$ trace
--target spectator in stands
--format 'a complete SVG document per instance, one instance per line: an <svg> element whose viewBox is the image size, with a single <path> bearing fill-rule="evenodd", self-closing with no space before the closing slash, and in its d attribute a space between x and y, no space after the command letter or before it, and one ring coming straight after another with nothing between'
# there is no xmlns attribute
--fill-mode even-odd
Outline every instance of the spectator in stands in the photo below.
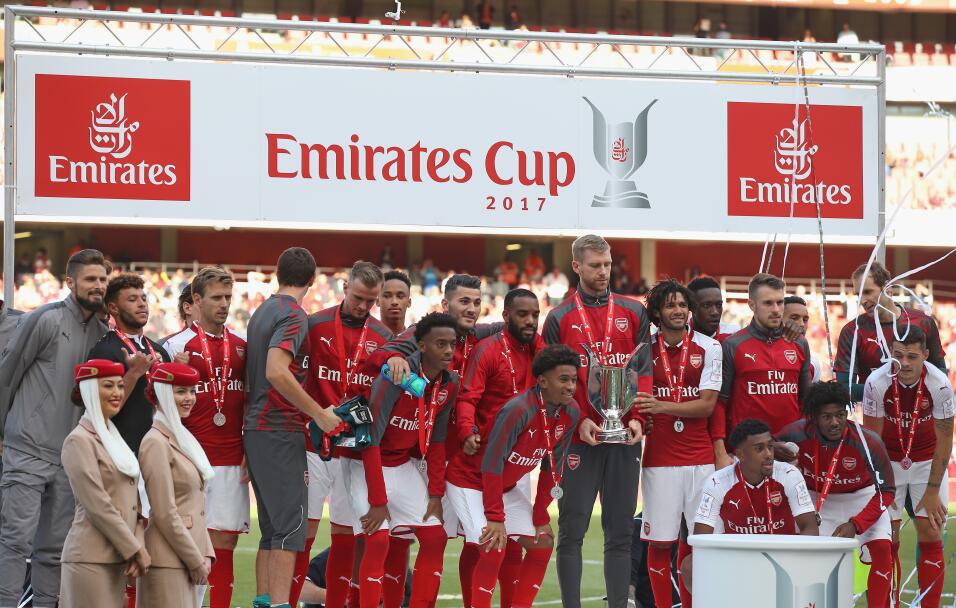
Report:
<svg viewBox="0 0 956 608"><path fill-rule="evenodd" d="M809 28L804 29L803 40L804 43L816 43L817 41L813 34L812 30Z"/></svg>
<svg viewBox="0 0 956 608"><path fill-rule="evenodd" d="M543 260L538 254L537 249L531 249L525 261L524 266L525 280L537 282L541 280L546 270L545 264Z"/></svg>
<svg viewBox="0 0 956 608"><path fill-rule="evenodd" d="M481 29L488 29L492 26L495 10L495 8L490 0L480 0L477 5L476 9L477 21Z"/></svg>
<svg viewBox="0 0 956 608"><path fill-rule="evenodd" d="M849 23L844 23L839 33L838 33L836 42L839 44L859 44L859 39L855 31L851 30ZM839 57L844 61L850 62L855 60L856 55L847 53L848 54L840 54Z"/></svg>
<svg viewBox="0 0 956 608"><path fill-rule="evenodd" d="M470 16L467 12L462 12L462 13L458 21L458 27L464 29L471 29L475 27L473 22Z"/></svg>
<svg viewBox="0 0 956 608"><path fill-rule="evenodd" d="M731 39L732 35L725 21L720 21L718 28L714 36L715 39Z"/></svg>
<svg viewBox="0 0 956 608"><path fill-rule="evenodd" d="M553 270L543 280L547 295L549 306L554 307L560 304L566 296L570 284L567 276L561 270L558 266L554 266Z"/></svg>
<svg viewBox="0 0 956 608"><path fill-rule="evenodd" d="M440 15L437 26L441 28L450 28L454 25L451 18L448 10L443 10Z"/></svg>
<svg viewBox="0 0 956 608"><path fill-rule="evenodd" d="M522 21L516 4L512 4L505 21L505 27L509 30L515 30L520 28L522 24Z"/></svg>
<svg viewBox="0 0 956 608"><path fill-rule="evenodd" d="M498 266L495 271L495 275L498 281L507 285L511 290L517 286L519 277L519 270L518 266L511 258L509 254L505 254L503 260Z"/></svg>

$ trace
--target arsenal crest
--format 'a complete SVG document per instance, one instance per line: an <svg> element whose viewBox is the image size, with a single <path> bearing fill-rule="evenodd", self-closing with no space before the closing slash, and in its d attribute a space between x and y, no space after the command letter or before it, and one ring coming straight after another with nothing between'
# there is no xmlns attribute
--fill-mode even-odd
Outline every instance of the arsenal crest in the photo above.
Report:
<svg viewBox="0 0 956 608"><path fill-rule="evenodd" d="M703 359L702 355L698 354L694 354L689 356L689 362L694 369L699 369L702 365Z"/></svg>
<svg viewBox="0 0 956 608"><path fill-rule="evenodd" d="M446 389L442 389L438 392L437 396L437 400L438 404L444 404L448 397L448 392Z"/></svg>
<svg viewBox="0 0 956 608"><path fill-rule="evenodd" d="M560 439L563 435L565 430L564 425L557 425L554 430L554 438L556 441Z"/></svg>
<svg viewBox="0 0 956 608"><path fill-rule="evenodd" d="M378 346L376 342L370 341L366 341L365 344L365 350L367 354L371 354L376 350Z"/></svg>
<svg viewBox="0 0 956 608"><path fill-rule="evenodd" d="M567 457L567 466L572 470L576 470L580 463L580 456L577 454L569 454Z"/></svg>
<svg viewBox="0 0 956 608"><path fill-rule="evenodd" d="M857 461L855 457L844 457L842 460L842 464L845 469L849 471L854 470L857 465Z"/></svg>
<svg viewBox="0 0 956 608"><path fill-rule="evenodd" d="M780 491L774 491L770 493L770 503L774 506L780 506L782 503L782 495Z"/></svg>
<svg viewBox="0 0 956 608"><path fill-rule="evenodd" d="M643 523L643 531L645 535L649 535L651 527L649 522L645 520Z"/></svg>
<svg viewBox="0 0 956 608"><path fill-rule="evenodd" d="M930 407L930 403L929 400L924 398L921 402L920 407L924 410L928 409Z"/></svg>
<svg viewBox="0 0 956 608"><path fill-rule="evenodd" d="M615 319L615 327L622 333L628 331L629 323L628 318L624 317L620 317Z"/></svg>
<svg viewBox="0 0 956 608"><path fill-rule="evenodd" d="M246 350L244 346L237 346L236 349L237 354L240 358L244 358Z"/></svg>
<svg viewBox="0 0 956 608"><path fill-rule="evenodd" d="M797 351L793 350L784 350L784 356L787 362L794 365L797 361Z"/></svg>

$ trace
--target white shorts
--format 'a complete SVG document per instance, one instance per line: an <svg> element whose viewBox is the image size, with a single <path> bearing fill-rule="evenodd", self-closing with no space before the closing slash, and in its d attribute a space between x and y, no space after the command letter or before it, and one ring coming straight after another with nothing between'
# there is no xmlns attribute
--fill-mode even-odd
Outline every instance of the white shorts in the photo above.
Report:
<svg viewBox="0 0 956 608"><path fill-rule="evenodd" d="M240 483L241 473L241 466L214 466L215 475L205 488L205 508L207 529L231 533L248 533L250 528L250 499L248 483Z"/></svg>
<svg viewBox="0 0 956 608"><path fill-rule="evenodd" d="M462 488L446 482L446 495L450 500L459 520L466 543L478 543L487 522L484 511L483 495L481 491L467 488ZM509 537L535 537L535 530L532 517L532 504L529 498L521 489L522 481L503 495L505 515L505 528Z"/></svg>
<svg viewBox="0 0 956 608"><path fill-rule="evenodd" d="M333 458L329 461L323 461L317 453L307 451L307 457L309 477L308 492L308 519L315 521L321 520L324 503L328 498L329 506L329 517L332 524L348 527L352 527L355 523L352 516L352 511L348 494L343 477L341 461L350 459Z"/></svg>
<svg viewBox="0 0 956 608"><path fill-rule="evenodd" d="M819 530L819 535L829 537L839 525L845 523L852 517L858 514L870 500L876 491L874 486L869 486L852 493L846 493L842 494L830 493L823 505L820 513L822 520ZM857 536L861 544L860 560L864 563L871 563L865 543L876 540L891 540L891 522L888 508L873 525L863 533ZM815 505L818 500L818 493L811 491L811 497Z"/></svg>
<svg viewBox="0 0 956 608"><path fill-rule="evenodd" d="M907 495L909 495L913 509L915 509L922 499L927 489L932 460L915 462L909 470L904 470L897 461L891 462L896 489L895 500L890 509L892 520L897 521L901 519ZM948 472L945 469L939 491L943 506L948 506L949 494ZM917 517L927 517L925 510L921 509L915 513Z"/></svg>
<svg viewBox="0 0 956 608"><path fill-rule="evenodd" d="M692 531L696 513L700 503L704 485L714 472L715 468L713 464L666 467L647 467L642 470L643 522L641 533L641 540L660 542L675 542L679 536L682 516L687 523L689 530Z"/></svg>
<svg viewBox="0 0 956 608"><path fill-rule="evenodd" d="M387 505L391 519L384 521L380 529L387 529L393 531L428 526L441 526L442 522L433 516L424 522L428 501L428 490L425 476L418 470L415 461L409 461L401 465L394 467L383 466L382 470L388 500ZM351 459L341 459L343 466L343 478L350 500L355 533L360 535L363 531L360 520L370 510L364 464L361 460Z"/></svg>

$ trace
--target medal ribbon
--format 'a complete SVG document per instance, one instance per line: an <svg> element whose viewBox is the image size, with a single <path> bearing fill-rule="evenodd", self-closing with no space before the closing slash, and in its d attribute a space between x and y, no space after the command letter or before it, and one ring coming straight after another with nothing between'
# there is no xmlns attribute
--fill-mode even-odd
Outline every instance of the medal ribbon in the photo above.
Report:
<svg viewBox="0 0 956 608"><path fill-rule="evenodd" d="M437 410L437 400L440 384L441 373L433 384L429 406L427 414L425 408L425 398L424 394L418 398L418 405L417 414L419 425L418 429L419 433L419 446L423 462L426 457L427 451L429 447L434 426L434 422Z"/></svg>
<svg viewBox="0 0 956 608"><path fill-rule="evenodd" d="M205 362L209 378L209 383L217 413L221 413L224 406L226 391L226 385L225 380L231 372L231 349L228 329L223 328L222 349L222 373L217 376L211 355L211 351L205 330L195 321L192 328L199 338L203 358Z"/></svg>
<svg viewBox="0 0 956 608"><path fill-rule="evenodd" d="M559 487L563 477L564 467L563 465L560 474L559 474L555 465L554 456L554 451L551 438L551 430L548 424L546 407L541 394L540 389L536 389L536 394L539 407L541 422L541 429L544 435L546 444L546 451L549 461L554 487Z"/></svg>
<svg viewBox="0 0 956 608"><path fill-rule="evenodd" d="M351 360L347 359L345 354L343 322L341 314L341 306L336 310L335 329L335 333L337 352L340 368L340 377L341 399L344 400L348 395L351 384L349 380L349 376L353 368L358 369L359 367L361 353L366 340L368 325L368 318L363 324L361 332L353 355Z"/></svg>
<svg viewBox="0 0 956 608"><path fill-rule="evenodd" d="M818 516L822 507L830 492L832 484L835 479L836 473L836 468L839 462L839 457L846 440L850 425L846 425L843 434L837 447L834 452L827 469L826 476L819 494L816 509ZM818 473L817 464L819 461L819 443L818 441L814 463L814 482L818 484Z"/></svg>
<svg viewBox="0 0 956 608"><path fill-rule="evenodd" d="M113 330L126 347L129 349L131 354L134 355L141 352L134 344L125 333L115 328ZM143 336L143 340L151 356L156 360L156 365L162 360L157 355L150 341Z"/></svg>
<svg viewBox="0 0 956 608"><path fill-rule="evenodd" d="M503 354L506 359L509 368L514 395L518 395L519 391L516 380L516 371L511 356L511 352L507 337L503 334L505 330L499 334L499 340L502 342ZM531 384L530 365L527 370L525 381L523 388Z"/></svg>
<svg viewBox="0 0 956 608"><path fill-rule="evenodd" d="M454 371L459 374L462 378L463 376L470 353L474 345L469 340L470 333L463 337L464 343L460 366L454 368Z"/></svg>
<svg viewBox="0 0 956 608"><path fill-rule="evenodd" d="M896 425L901 448L904 452L903 456L903 460L908 460L915 439L920 405L922 398L925 385L923 375L920 376L916 393L908 436L904 445L902 421L903 413L901 407L900 388L898 378L894 375L892 384L893 388L893 400L897 415L896 418Z"/></svg>
<svg viewBox="0 0 956 608"><path fill-rule="evenodd" d="M604 348L599 351L602 364L606 364L607 357L610 353L611 347L611 331L614 318L614 302L612 294L608 291L607 318L603 346ZM579 291L575 293L575 305L591 350L598 350L583 304Z"/></svg>
<svg viewBox="0 0 956 608"><path fill-rule="evenodd" d="M659 352L670 392L675 403L681 403L686 369L689 358L689 349L690 337L689 333L685 333L682 343L680 352L678 373L676 384L674 380L667 350L667 345L662 335L662 332L658 332L658 336Z"/></svg>
<svg viewBox="0 0 956 608"><path fill-rule="evenodd" d="M767 508L767 530L770 535L774 535L773 528L772 508L770 494L770 478L765 478L763 481L765 489ZM743 484L744 492L751 510L755 519L758 517L750 495L748 485L742 474L739 462L736 466L736 475L738 480Z"/></svg>

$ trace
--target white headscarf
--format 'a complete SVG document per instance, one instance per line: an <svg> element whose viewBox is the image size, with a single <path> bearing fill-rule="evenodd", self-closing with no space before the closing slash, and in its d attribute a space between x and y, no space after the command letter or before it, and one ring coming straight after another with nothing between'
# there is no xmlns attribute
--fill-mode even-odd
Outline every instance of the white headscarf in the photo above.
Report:
<svg viewBox="0 0 956 608"><path fill-rule="evenodd" d="M136 456L126 443L113 423L104 417L101 406L98 377L82 380L79 384L80 392L85 408L85 412L83 416L92 426L117 469L123 474L134 479L138 479L140 475L140 467Z"/></svg>
<svg viewBox="0 0 956 608"><path fill-rule="evenodd" d="M186 429L182 423L175 401L173 390L173 385L161 382L154 382L153 386L159 406L154 416L154 421L158 421L168 428L189 460L195 465L206 483L214 477L214 471L204 451L192 433Z"/></svg>

